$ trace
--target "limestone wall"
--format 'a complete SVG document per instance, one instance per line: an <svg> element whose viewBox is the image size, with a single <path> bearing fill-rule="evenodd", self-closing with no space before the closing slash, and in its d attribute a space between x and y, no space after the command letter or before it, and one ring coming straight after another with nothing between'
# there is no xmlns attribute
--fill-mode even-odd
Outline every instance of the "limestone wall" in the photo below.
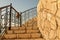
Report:
<svg viewBox="0 0 60 40"><path fill-rule="evenodd" d="M37 11L38 15L37 13L38 17L37 19L38 21L38 26L45 40L60 40L60 0L39 0L39 2L37 6Z"/></svg>

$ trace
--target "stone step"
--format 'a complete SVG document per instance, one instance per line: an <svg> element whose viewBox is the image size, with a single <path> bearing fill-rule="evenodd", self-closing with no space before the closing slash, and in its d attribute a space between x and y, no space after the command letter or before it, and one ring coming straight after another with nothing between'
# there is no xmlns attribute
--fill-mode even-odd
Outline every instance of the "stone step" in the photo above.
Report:
<svg viewBox="0 0 60 40"><path fill-rule="evenodd" d="M19 30L17 29L22 30L26 30L24 29L28 30L30 29L33 30L31 29L36 30L39 28L35 26L31 26L29 27L11 27L11 30Z"/></svg>
<svg viewBox="0 0 60 40"><path fill-rule="evenodd" d="M29 26L31 27L26 27L27 30L31 29L35 30L33 29L38 29L38 27L34 26Z"/></svg>
<svg viewBox="0 0 60 40"><path fill-rule="evenodd" d="M37 30L14 30L13 32L18 34L21 33L39 33L41 31Z"/></svg>
<svg viewBox="0 0 60 40"><path fill-rule="evenodd" d="M21 34L22 32L22 34L27 32L24 30L14 30L14 35L16 33L17 34Z"/></svg>
<svg viewBox="0 0 60 40"><path fill-rule="evenodd" d="M23 27L19 27L19 30L25 30L25 26L21 26Z"/></svg>
<svg viewBox="0 0 60 40"><path fill-rule="evenodd" d="M42 38L37 38L39 39L34 38L36 39L1 39L4 40L45 40Z"/></svg>
<svg viewBox="0 0 60 40"><path fill-rule="evenodd" d="M32 30L32 27L26 27L26 30Z"/></svg>
<svg viewBox="0 0 60 40"><path fill-rule="evenodd" d="M22 29L20 30L28 29L37 29L39 28L35 25L36 26L32 25L34 26L28 26L16 27L11 27L11 31L12 30Z"/></svg>
<svg viewBox="0 0 60 40"><path fill-rule="evenodd" d="M7 30L7 34L13 34L13 30Z"/></svg>
<svg viewBox="0 0 60 40"><path fill-rule="evenodd" d="M17 39L15 38L21 39L32 38L40 38L41 34L39 33L34 33L28 34L24 33L26 34L4 34L3 39L5 38L8 39L15 39L13 38Z"/></svg>
<svg viewBox="0 0 60 40"><path fill-rule="evenodd" d="M29 26L25 27L26 26L22 27L11 27L11 30L16 30L21 29L19 30L31 29L38 29L38 27L34 26Z"/></svg>
<svg viewBox="0 0 60 40"><path fill-rule="evenodd" d="M40 38L41 36L41 34L39 33L31 33L31 38Z"/></svg>
<svg viewBox="0 0 60 40"><path fill-rule="evenodd" d="M39 33L41 31L37 30L7 30L7 34L14 34L25 33Z"/></svg>
<svg viewBox="0 0 60 40"><path fill-rule="evenodd" d="M34 23L27 24L29 23L25 24L24 28L25 27L32 27L36 26L37 28L37 24L36 23L32 24Z"/></svg>
<svg viewBox="0 0 60 40"><path fill-rule="evenodd" d="M38 30L26 30L27 33L40 33L40 31Z"/></svg>
<svg viewBox="0 0 60 40"><path fill-rule="evenodd" d="M33 29L34 29L37 30L35 29L39 30L37 26L33 26L32 30Z"/></svg>
<svg viewBox="0 0 60 40"><path fill-rule="evenodd" d="M18 27L11 27L11 30L18 30L20 28Z"/></svg>
<svg viewBox="0 0 60 40"><path fill-rule="evenodd" d="M5 39L3 38L8 39L9 37L9 39L13 38L11 39L17 38L17 35L15 34L3 34L5 35L1 38Z"/></svg>
<svg viewBox="0 0 60 40"><path fill-rule="evenodd" d="M25 30L25 27L11 27L11 30L16 30L20 29L21 30Z"/></svg>
<svg viewBox="0 0 60 40"><path fill-rule="evenodd" d="M24 39L32 37L29 35L31 34L17 34L17 38Z"/></svg>
<svg viewBox="0 0 60 40"><path fill-rule="evenodd" d="M40 38L41 34L39 33L32 33L34 34L30 33L32 34L17 34L17 38L23 39L27 39L28 37L28 39L35 38Z"/></svg>
<svg viewBox="0 0 60 40"><path fill-rule="evenodd" d="M7 34L14 34L25 33L25 30L7 30Z"/></svg>

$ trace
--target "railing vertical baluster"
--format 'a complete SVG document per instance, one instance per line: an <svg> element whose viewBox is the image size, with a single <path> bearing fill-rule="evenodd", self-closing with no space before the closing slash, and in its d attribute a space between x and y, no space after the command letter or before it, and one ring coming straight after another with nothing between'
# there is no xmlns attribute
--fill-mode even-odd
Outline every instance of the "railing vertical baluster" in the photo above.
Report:
<svg viewBox="0 0 60 40"><path fill-rule="evenodd" d="M14 18L14 25L16 28L16 13L15 11Z"/></svg>
<svg viewBox="0 0 60 40"><path fill-rule="evenodd" d="M14 27L16 27L15 21L16 21L15 17L15 13L17 12L14 11L13 19L14 21Z"/></svg>
<svg viewBox="0 0 60 40"><path fill-rule="evenodd" d="M32 18L31 16L32 20L32 28L34 24L33 23L34 19L33 19L33 18L34 14L33 16L33 9L32 12Z"/></svg>
<svg viewBox="0 0 60 40"><path fill-rule="evenodd" d="M20 16L18 11L18 28L19 26L19 16Z"/></svg>
<svg viewBox="0 0 60 40"><path fill-rule="evenodd" d="M20 26L20 12L19 14L19 28Z"/></svg>
<svg viewBox="0 0 60 40"><path fill-rule="evenodd" d="M19 26L19 17L18 19L18 28ZM19 15L20 17L20 14Z"/></svg>
<svg viewBox="0 0 60 40"><path fill-rule="evenodd" d="M18 28L19 26L19 17L18 19Z"/></svg>
<svg viewBox="0 0 60 40"><path fill-rule="evenodd" d="M24 18L24 24L26 21L26 13L25 11ZM26 25L25 26L26 28Z"/></svg>
<svg viewBox="0 0 60 40"><path fill-rule="evenodd" d="M9 24L9 30L11 30L11 14L12 4L10 4L10 13Z"/></svg>
<svg viewBox="0 0 60 40"><path fill-rule="evenodd" d="M22 27L22 13L20 13L20 27Z"/></svg>
<svg viewBox="0 0 60 40"><path fill-rule="evenodd" d="M7 20L8 12L8 8L6 8L5 20L5 34L7 30Z"/></svg>
<svg viewBox="0 0 60 40"><path fill-rule="evenodd" d="M27 22L29 19L29 10L28 13L28 19ZM29 22L28 21L27 26L29 26Z"/></svg>
<svg viewBox="0 0 60 40"><path fill-rule="evenodd" d="M0 10L0 34L1 32L1 8Z"/></svg>

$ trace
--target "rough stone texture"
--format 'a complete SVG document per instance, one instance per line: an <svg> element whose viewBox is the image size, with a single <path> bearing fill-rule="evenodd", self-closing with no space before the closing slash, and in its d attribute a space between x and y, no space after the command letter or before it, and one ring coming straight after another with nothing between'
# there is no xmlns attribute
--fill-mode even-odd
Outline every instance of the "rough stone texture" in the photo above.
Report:
<svg viewBox="0 0 60 40"><path fill-rule="evenodd" d="M38 14L37 13L38 17L37 19L38 21L38 26L40 30L40 31L42 34L45 40L60 40L60 0L39 0L39 2L37 6L37 10Z"/></svg>
<svg viewBox="0 0 60 40"><path fill-rule="evenodd" d="M39 39L2 39L5 40L45 40L41 38L37 38Z"/></svg>

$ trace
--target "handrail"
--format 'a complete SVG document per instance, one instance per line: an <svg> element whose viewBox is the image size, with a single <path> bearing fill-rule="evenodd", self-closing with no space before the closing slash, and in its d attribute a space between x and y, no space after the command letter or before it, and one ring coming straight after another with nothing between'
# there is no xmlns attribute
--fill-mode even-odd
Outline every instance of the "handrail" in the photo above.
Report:
<svg viewBox="0 0 60 40"><path fill-rule="evenodd" d="M6 5L8 6L0 7L0 9L1 9L5 8L10 6L11 5Z"/></svg>
<svg viewBox="0 0 60 40"><path fill-rule="evenodd" d="M36 8L38 7L34 7L32 8L31 8L22 12L23 13L27 11L31 10L35 8Z"/></svg>
<svg viewBox="0 0 60 40"><path fill-rule="evenodd" d="M0 9L7 8L5 7L10 7L11 6L13 10L14 9L17 13L18 11L16 9L10 5L8 5L6 6L0 7Z"/></svg>
<svg viewBox="0 0 60 40"><path fill-rule="evenodd" d="M5 19L5 16L7 16L6 14L10 15L8 20L9 20L9 29L11 29L11 15L12 15L12 8L15 11L15 15L16 13L20 13L18 11L16 11L16 9L12 7L12 4L6 6L0 7L0 15L2 12L1 10L4 9L4 11L3 12L6 11L6 13L4 13L6 15L4 16ZM9 14L8 14L8 9L9 9ZM4 8L6 8L5 10ZM1 15L2 18L2 15ZM6 21L7 19L6 20L4 19ZM8 7L10 7L8 8ZM5 24L5 25L7 25ZM1 18L0 18L1 19ZM3 24L4 25L4 24ZM5 26L6 27L6 26ZM0 30L1 30L1 29Z"/></svg>
<svg viewBox="0 0 60 40"><path fill-rule="evenodd" d="M24 12L20 12L20 15L19 12L13 7L12 4L3 7L0 7L0 12L4 12L5 11L6 13L5 12L3 16L4 16L4 18L3 18L6 23L2 25L6 25L4 26L5 27L5 30L7 28L6 26L7 26L7 24L9 24L9 27L8 28L11 29L11 24L12 24L12 22L14 23L14 28L16 26L17 23L18 25L22 26L23 21L22 21L22 18L23 16L22 15L23 13L25 13L25 12L29 12L30 10L35 11L35 10L32 10L32 9L35 9L36 7L24 11ZM28 19L29 19L29 17L31 17L31 16L29 16L29 13L28 14L27 16L28 16ZM25 17L24 17L24 20L26 18L26 15L24 15ZM4 11L1 10L4 9ZM16 16L16 13L17 13L17 16ZM16 19L19 19L16 21ZM5 7L6 9L4 9ZM8 11L10 12L8 13ZM13 14L15 15L13 16ZM14 17L14 19L12 19ZM13 22L13 20L15 21ZM8 23L6 21L8 21ZM12 13L12 12L14 12ZM31 12L33 14L33 13ZM5 17L5 16L7 16ZM19 17L17 18L17 17ZM25 21L26 22L26 20ZM8 8L9 7L9 8ZM9 10L8 10L9 9ZM1 14L1 13L0 13ZM2 16L2 15L1 15ZM33 15L34 16L34 15ZM9 18L8 17L9 17ZM1 18L0 19L1 19ZM2 23L2 22L1 23ZM20 24L19 23L20 23Z"/></svg>
<svg viewBox="0 0 60 40"><path fill-rule="evenodd" d="M18 14L18 11L14 8L12 6L12 10L13 8Z"/></svg>
<svg viewBox="0 0 60 40"><path fill-rule="evenodd" d="M37 14L35 10L36 10L37 7L34 7L24 11L25 11L21 12L21 15L22 15L22 20L21 21L22 21L22 24L24 24L25 22L28 21L29 19L32 19L34 17L34 15L36 15ZM35 13L33 11L35 11ZM24 20L24 23L23 23ZM31 11L32 10L32 12ZM23 18L25 18L23 19ZM31 14L32 13L32 14ZM36 13L36 14L35 14Z"/></svg>

